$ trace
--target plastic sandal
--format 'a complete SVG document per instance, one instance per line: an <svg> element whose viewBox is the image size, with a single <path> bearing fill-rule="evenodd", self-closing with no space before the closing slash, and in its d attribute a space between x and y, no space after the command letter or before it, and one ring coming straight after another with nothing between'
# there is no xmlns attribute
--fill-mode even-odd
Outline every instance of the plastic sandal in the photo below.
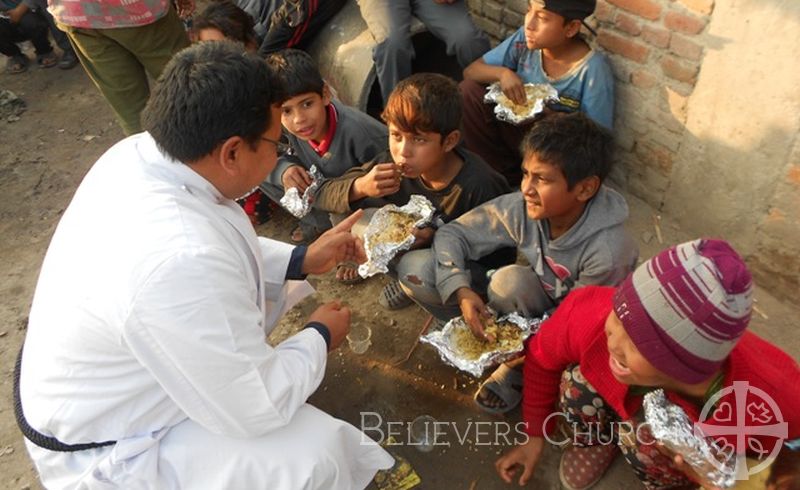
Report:
<svg viewBox="0 0 800 490"><path fill-rule="evenodd" d="M50 68L56 66L58 63L58 58L55 52L51 50L51 52L45 54L37 55L37 62L40 68Z"/></svg>
<svg viewBox="0 0 800 490"><path fill-rule="evenodd" d="M522 396L523 376L521 372L502 363L480 386L473 396L473 400L483 411L494 414L503 414L512 410L520 403ZM493 407L485 405L482 401L481 393L484 389L494 394L504 402L505 406L499 407Z"/></svg>
<svg viewBox="0 0 800 490"><path fill-rule="evenodd" d="M23 55L19 55L10 57L7 63L6 68L6 72L10 74L18 74L27 71L29 61L27 57Z"/></svg>
<svg viewBox="0 0 800 490"><path fill-rule="evenodd" d="M384 287L379 298L379 304L385 308L391 310L397 310L405 308L413 304L413 300L404 292L397 280L393 280Z"/></svg>

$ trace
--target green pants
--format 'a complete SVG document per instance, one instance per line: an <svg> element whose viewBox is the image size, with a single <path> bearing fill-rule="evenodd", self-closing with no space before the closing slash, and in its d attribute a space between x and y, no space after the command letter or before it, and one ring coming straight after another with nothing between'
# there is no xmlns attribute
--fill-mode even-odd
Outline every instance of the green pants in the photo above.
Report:
<svg viewBox="0 0 800 490"><path fill-rule="evenodd" d="M172 56L189 44L188 36L174 8L170 6L167 14L151 24L142 26L108 29L90 29L59 25L62 30L66 31L86 72L111 106L116 115L125 134L131 135L142 131L140 115L149 97L148 75L156 80Z"/></svg>

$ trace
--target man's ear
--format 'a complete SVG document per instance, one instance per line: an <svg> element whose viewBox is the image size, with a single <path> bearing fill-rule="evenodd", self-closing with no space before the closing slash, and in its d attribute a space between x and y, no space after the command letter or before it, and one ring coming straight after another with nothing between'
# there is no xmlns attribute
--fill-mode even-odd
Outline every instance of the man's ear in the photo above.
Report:
<svg viewBox="0 0 800 490"><path fill-rule="evenodd" d="M221 145L219 150L218 161L222 170L227 174L234 175L239 174L240 162L240 158L243 147L246 143L240 136L232 136L225 140Z"/></svg>
<svg viewBox="0 0 800 490"><path fill-rule="evenodd" d="M568 38L574 37L580 32L582 25L581 20L574 19L567 22L565 28L565 33Z"/></svg>
<svg viewBox="0 0 800 490"><path fill-rule="evenodd" d="M597 176L591 176L580 181L576 184L577 190L576 198L580 201L585 202L591 199L597 192L601 184L600 178Z"/></svg>
<svg viewBox="0 0 800 490"><path fill-rule="evenodd" d="M452 151L459 142L461 138L460 130L454 130L445 137L443 143L443 147L446 152Z"/></svg>

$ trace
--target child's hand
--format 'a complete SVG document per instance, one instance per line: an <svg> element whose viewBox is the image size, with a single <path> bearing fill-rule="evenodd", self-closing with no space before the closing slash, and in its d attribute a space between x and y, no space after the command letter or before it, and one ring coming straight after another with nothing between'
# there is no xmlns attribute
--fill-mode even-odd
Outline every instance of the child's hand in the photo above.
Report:
<svg viewBox="0 0 800 490"><path fill-rule="evenodd" d="M456 291L459 306L464 319L476 337L490 341L494 341L493 336L486 336L484 329L484 321L491 316L479 295L469 288L463 287Z"/></svg>
<svg viewBox="0 0 800 490"><path fill-rule="evenodd" d="M525 486L532 476L541 454L544 444L544 439L541 437L531 437L526 443L515 447L499 458L495 463L495 469L503 481L509 484L513 481L517 469L521 467L522 471L518 483L521 486Z"/></svg>
<svg viewBox="0 0 800 490"><path fill-rule="evenodd" d="M399 167L393 162L378 164L372 167L368 174L358 178L354 183L357 195L365 197L381 197L393 194L399 190L402 177Z"/></svg>
<svg viewBox="0 0 800 490"><path fill-rule="evenodd" d="M513 71L509 69L504 71L503 72L499 79L500 88L504 95L517 104L525 104L527 97L522 79Z"/></svg>
<svg viewBox="0 0 800 490"><path fill-rule="evenodd" d="M709 483L695 471L693 467L688 464L681 455L674 453L661 443L657 442L656 447L659 451L666 456L671 458L675 467L686 475L690 479L697 483L707 490L722 490L718 487L714 486Z"/></svg>
<svg viewBox="0 0 800 490"><path fill-rule="evenodd" d="M298 165L292 165L282 174L281 178L284 189L287 190L292 187L296 187L301 195L305 192L306 188L312 183L312 179L309 173L302 167Z"/></svg>
<svg viewBox="0 0 800 490"><path fill-rule="evenodd" d="M429 226L425 226L427 227L421 228L414 227L412 230L415 240L411 248L416 249L428 247L432 243L435 232L435 229Z"/></svg>

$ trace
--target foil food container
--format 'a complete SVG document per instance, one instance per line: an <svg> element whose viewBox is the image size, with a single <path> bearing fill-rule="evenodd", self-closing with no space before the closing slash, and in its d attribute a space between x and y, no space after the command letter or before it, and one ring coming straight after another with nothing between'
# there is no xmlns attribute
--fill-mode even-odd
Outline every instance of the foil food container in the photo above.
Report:
<svg viewBox="0 0 800 490"><path fill-rule="evenodd" d="M461 352L456 343L455 331L459 329L471 330L463 317L459 316L448 321L441 330L431 332L419 338L423 342L429 344L435 348L445 363L468 373L477 378L481 377L485 369L499 364L515 357L524 349L524 344L520 344L519 348L515 349L486 351L477 359L470 359ZM526 318L515 312L496 319L497 323L508 322L520 328L523 342L529 337L537 332L547 316L537 319Z"/></svg>
<svg viewBox="0 0 800 490"><path fill-rule="evenodd" d="M691 466L698 475L705 480L703 484L709 484L721 488L732 488L736 482L736 454L727 454L711 439L705 437L694 425L681 407L669 401L661 388L645 395L643 402L646 420L654 437L673 453L681 455L686 463Z"/></svg>
<svg viewBox="0 0 800 490"><path fill-rule="evenodd" d="M317 167L312 165L309 172L313 182L308 186L302 196L300 196L298 188L294 187L287 189L284 195L280 200L280 204L289 212L298 219L302 218L310 212L313 202L313 197L316 191L323 181L323 176Z"/></svg>
<svg viewBox="0 0 800 490"><path fill-rule="evenodd" d="M415 217L414 227L420 228L432 221L435 209L432 203L422 195L412 195L408 203L400 207L390 204L383 207L375 212L364 232L364 245L367 261L359 266L358 271L361 277L366 278L376 274L388 272L388 263L401 251L409 249L414 242L414 235L409 232L405 237L398 241L378 243L376 239L380 231L390 225L390 213L397 212Z"/></svg>
<svg viewBox="0 0 800 490"><path fill-rule="evenodd" d="M558 93L555 88L548 84L525 84L524 86L528 95L528 103L526 103L523 110L523 106L517 106L519 109L515 111L515 105L503 93L498 82L487 86L487 92L484 97L484 103L495 103L494 112L497 119L506 122L517 125L528 122L543 110L547 101L558 101Z"/></svg>

